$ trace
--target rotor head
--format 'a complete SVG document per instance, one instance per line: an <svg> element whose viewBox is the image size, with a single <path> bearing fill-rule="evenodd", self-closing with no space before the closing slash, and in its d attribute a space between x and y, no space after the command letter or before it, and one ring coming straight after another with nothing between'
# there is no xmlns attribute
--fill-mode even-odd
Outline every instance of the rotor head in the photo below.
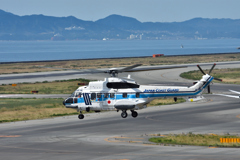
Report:
<svg viewBox="0 0 240 160"><path fill-rule="evenodd" d="M120 69L114 68L112 68L106 71L104 71L104 73L108 73L112 76L110 77L117 77L118 73L127 72L134 68L135 68L142 65L143 64L137 64L127 67L125 67Z"/></svg>

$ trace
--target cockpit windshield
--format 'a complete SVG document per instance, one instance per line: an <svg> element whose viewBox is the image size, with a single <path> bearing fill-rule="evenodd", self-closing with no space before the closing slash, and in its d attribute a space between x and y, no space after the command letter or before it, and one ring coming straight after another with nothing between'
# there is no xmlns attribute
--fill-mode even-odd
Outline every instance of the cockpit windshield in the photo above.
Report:
<svg viewBox="0 0 240 160"><path fill-rule="evenodd" d="M73 92L70 96L70 97L74 97L75 96L75 92Z"/></svg>

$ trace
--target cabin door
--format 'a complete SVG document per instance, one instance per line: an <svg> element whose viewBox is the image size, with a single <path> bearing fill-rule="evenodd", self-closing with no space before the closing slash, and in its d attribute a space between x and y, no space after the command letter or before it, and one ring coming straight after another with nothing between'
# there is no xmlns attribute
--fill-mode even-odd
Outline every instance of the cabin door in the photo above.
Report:
<svg viewBox="0 0 240 160"><path fill-rule="evenodd" d="M116 94L114 93L104 93L104 96L103 107L107 109L111 109L115 107L114 106L116 99Z"/></svg>
<svg viewBox="0 0 240 160"><path fill-rule="evenodd" d="M103 106L103 94L101 93L97 93L96 102L98 107L102 108Z"/></svg>

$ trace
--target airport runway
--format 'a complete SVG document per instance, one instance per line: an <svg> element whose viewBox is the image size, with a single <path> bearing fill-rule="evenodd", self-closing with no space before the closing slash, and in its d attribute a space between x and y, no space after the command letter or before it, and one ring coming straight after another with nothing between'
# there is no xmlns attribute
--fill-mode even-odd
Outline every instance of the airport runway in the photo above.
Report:
<svg viewBox="0 0 240 160"><path fill-rule="evenodd" d="M93 159L97 160L124 159L135 160L156 159L183 159L187 160L198 159L220 160L231 159L239 159L240 153L238 148L216 148L189 146L165 146L151 145L146 141L150 136L150 134L186 133L190 132L195 133L236 134L240 134L240 114L239 99L234 99L212 95L204 95L206 100L199 102L187 102L182 104L150 107L146 109L138 111L139 115L136 119L129 116L125 119L121 118L120 112L104 112L100 113L86 114L84 120L80 120L75 116L70 116L39 120L26 121L0 124L0 159L6 160L19 159L17 160L48 159L54 160L65 159ZM183 79L178 76L181 72L189 70L198 70L195 66L194 68L188 68L163 71L140 72L131 74L133 78L141 84L187 85L191 85L192 81ZM218 93L228 93L228 89L240 90L239 85L223 85L214 83L212 86L212 91ZM224 65L224 67L240 67L236 64L232 65ZM94 78L94 75L90 75L86 78ZM97 76L100 80L103 77Z"/></svg>
<svg viewBox="0 0 240 160"><path fill-rule="evenodd" d="M87 74L91 72L90 70L78 70L80 71L72 70L67 70L69 71L65 71L43 72L32 73L12 74L8 74L0 75L0 85L3 84L9 84L18 83L29 82L31 83L36 82L49 81L62 80L73 79L82 78L98 80L102 80L110 75L106 74ZM162 70L148 71L144 71L147 73L145 74L141 74L145 72L131 72L128 74L132 74L132 78L137 78L136 80L141 84L161 83L170 82L172 83L177 82L189 82L179 77L180 73L192 70L198 70L197 65L199 64L178 64L174 65L161 65L161 67L178 66L189 66L185 68L172 69ZM216 62L216 65L217 64L215 68L235 68L240 67L240 61L234 61L230 62ZM210 69L213 64L214 63L201 63L201 67L204 69ZM119 76L122 77L129 75L126 73L120 73ZM151 74L151 77L147 76ZM142 66L145 67L147 66ZM152 66L155 67L157 66Z"/></svg>

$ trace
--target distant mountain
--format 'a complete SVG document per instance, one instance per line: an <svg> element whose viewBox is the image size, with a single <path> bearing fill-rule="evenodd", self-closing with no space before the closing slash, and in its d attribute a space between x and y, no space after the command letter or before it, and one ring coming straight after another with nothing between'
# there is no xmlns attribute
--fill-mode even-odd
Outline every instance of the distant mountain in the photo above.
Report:
<svg viewBox="0 0 240 160"><path fill-rule="evenodd" d="M72 16L66 17L56 17L41 15L18 16L11 13L0 10L0 40L80 40L125 39L202 39L209 38L207 39L226 38L240 38L240 19L235 20L231 19L218 19L196 18L182 22L160 23L162 22L141 22L134 18L117 15L111 15L105 18L94 21L86 21L78 19Z"/></svg>
<svg viewBox="0 0 240 160"><path fill-rule="evenodd" d="M125 30L135 30L140 28L138 27L142 25L142 23L141 22L134 18L127 17L123 16L115 15L116 14L112 15L111 15L105 18L95 21L95 23L110 27L112 27Z"/></svg>

